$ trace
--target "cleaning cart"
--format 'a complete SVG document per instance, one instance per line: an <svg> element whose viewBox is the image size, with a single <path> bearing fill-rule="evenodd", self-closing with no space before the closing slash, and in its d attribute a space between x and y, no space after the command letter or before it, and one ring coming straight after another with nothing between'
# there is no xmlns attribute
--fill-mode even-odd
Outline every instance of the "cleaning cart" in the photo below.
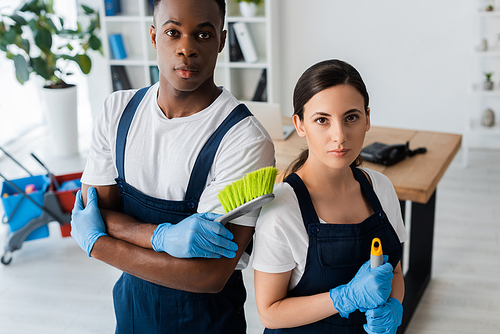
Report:
<svg viewBox="0 0 500 334"><path fill-rule="evenodd" d="M1 192L1 198L4 210L4 215L2 222L9 225L9 232L6 237L4 252L1 258L1 264L8 265L12 260L12 253L21 248L23 242L36 239L44 238L49 236L48 223L56 221L60 224L61 236L66 237L70 236L70 218L77 191L80 187L80 179L82 172L55 176L47 170L47 175L33 175L2 149L0 148L8 156L30 174L30 176L13 180L9 180L0 173L0 177L4 179ZM45 168L41 161L32 154L35 159Z"/></svg>

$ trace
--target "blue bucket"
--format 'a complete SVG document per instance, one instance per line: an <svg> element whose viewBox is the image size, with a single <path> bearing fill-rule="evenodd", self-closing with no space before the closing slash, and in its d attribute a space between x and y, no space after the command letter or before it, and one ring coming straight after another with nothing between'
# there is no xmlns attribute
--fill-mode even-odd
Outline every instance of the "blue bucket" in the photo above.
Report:
<svg viewBox="0 0 500 334"><path fill-rule="evenodd" d="M9 218L7 222L10 228L10 232L16 231L26 225L29 221L42 215L43 211L33 203L22 195L17 193L16 189L15 189L4 180L2 188L1 197L5 213L5 216ZM43 208L44 200L44 195L48 188L50 183L50 181L48 177L44 175L26 177L9 181L24 191L27 185L34 185L36 191L33 192L27 195ZM26 240L31 240L48 237L49 233L48 226L44 225L36 229L28 236Z"/></svg>

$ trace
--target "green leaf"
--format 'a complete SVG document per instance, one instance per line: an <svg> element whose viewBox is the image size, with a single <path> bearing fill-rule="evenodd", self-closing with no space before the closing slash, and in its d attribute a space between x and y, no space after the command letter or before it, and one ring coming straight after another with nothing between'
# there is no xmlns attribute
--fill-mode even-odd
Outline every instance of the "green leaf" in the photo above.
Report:
<svg viewBox="0 0 500 334"><path fill-rule="evenodd" d="M3 40L5 41L7 45L10 44L15 44L17 39L18 35L14 29L10 29L10 30L6 32L3 36Z"/></svg>
<svg viewBox="0 0 500 334"><path fill-rule="evenodd" d="M35 43L42 51L46 52L50 52L50 51L52 44L52 35L49 30L45 29L40 29L34 32L34 39Z"/></svg>
<svg viewBox="0 0 500 334"><path fill-rule="evenodd" d="M33 8L34 10L37 6L36 7L37 0L33 0L30 2L26 2L20 9L21 12L32 11Z"/></svg>
<svg viewBox="0 0 500 334"><path fill-rule="evenodd" d="M88 14L93 14L95 11L91 8L85 5L81 5L81 6L87 15Z"/></svg>
<svg viewBox="0 0 500 334"><path fill-rule="evenodd" d="M29 40L26 39L22 39L20 45L21 43L21 47L29 56L30 52L30 44Z"/></svg>
<svg viewBox="0 0 500 334"><path fill-rule="evenodd" d="M6 56L8 59L13 60L16 55L10 51L6 50Z"/></svg>
<svg viewBox="0 0 500 334"><path fill-rule="evenodd" d="M15 21L18 25L26 25L27 23L27 22L23 17L15 13L11 15L10 18Z"/></svg>
<svg viewBox="0 0 500 334"><path fill-rule="evenodd" d="M90 57L84 54L80 55L76 55L75 57L75 61L79 64L80 68L84 74L89 74L91 69L92 65Z"/></svg>
<svg viewBox="0 0 500 334"><path fill-rule="evenodd" d="M16 79L22 84L27 81L29 80L29 71L28 64L26 60L23 56L19 55L15 55L13 60L15 65Z"/></svg>
<svg viewBox="0 0 500 334"><path fill-rule="evenodd" d="M16 24L17 25L10 26L10 30L11 30L15 33L19 35L22 35L23 32L22 27Z"/></svg>
<svg viewBox="0 0 500 334"><path fill-rule="evenodd" d="M92 35L89 40L89 44L91 48L92 49L97 51L101 48L102 44L99 38L98 38L94 35Z"/></svg>
<svg viewBox="0 0 500 334"><path fill-rule="evenodd" d="M50 28L51 31L52 29L52 32L57 32L58 30L58 29L52 19L48 18L50 19L47 19L47 23Z"/></svg>
<svg viewBox="0 0 500 334"><path fill-rule="evenodd" d="M82 73L87 74L90 72L91 66L92 66L90 57L85 54L79 54L75 56L73 56L61 55L61 58L74 61L78 64L82 72Z"/></svg>
<svg viewBox="0 0 500 334"><path fill-rule="evenodd" d="M87 32L90 33L92 33L97 27L97 22L95 21L91 21L91 22L88 28L87 27Z"/></svg>
<svg viewBox="0 0 500 334"><path fill-rule="evenodd" d="M44 79L49 80L51 76L48 69L48 65L45 60L40 57L36 57L38 58L32 58L31 61L31 65L33 69L33 71L44 78Z"/></svg>
<svg viewBox="0 0 500 334"><path fill-rule="evenodd" d="M76 39L78 36L78 32L74 30L67 29L63 29L59 31L58 34L60 36L67 39Z"/></svg>
<svg viewBox="0 0 500 334"><path fill-rule="evenodd" d="M31 30L34 31L36 31L38 29L38 25L36 20L34 19L33 19L29 21L28 24L29 25Z"/></svg>
<svg viewBox="0 0 500 334"><path fill-rule="evenodd" d="M4 52L5 52L9 51L7 49L7 47L2 41L1 39L0 42L0 50Z"/></svg>

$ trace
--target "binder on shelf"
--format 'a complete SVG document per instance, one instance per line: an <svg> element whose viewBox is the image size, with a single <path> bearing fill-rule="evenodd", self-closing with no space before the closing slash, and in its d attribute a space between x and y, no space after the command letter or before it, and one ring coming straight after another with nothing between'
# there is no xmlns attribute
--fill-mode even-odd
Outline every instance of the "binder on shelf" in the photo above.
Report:
<svg viewBox="0 0 500 334"><path fill-rule="evenodd" d="M129 79L124 66L111 66L112 79L113 89L114 91L131 89L133 87L131 87Z"/></svg>
<svg viewBox="0 0 500 334"><path fill-rule="evenodd" d="M253 42L246 25L244 22L235 22L233 25L234 31L236 35L238 42L244 57L245 61L250 63L254 63L258 60L256 51Z"/></svg>
<svg viewBox="0 0 500 334"><path fill-rule="evenodd" d="M113 56L113 58L119 60L119 59L123 59L127 57L127 54L124 47L123 39L121 34L111 34L113 35L109 35L109 41L111 52Z"/></svg>
<svg viewBox="0 0 500 334"><path fill-rule="evenodd" d="M235 23L229 23L228 26L229 51L229 53L231 62L238 62L245 61L244 57L236 36L233 25Z"/></svg>
<svg viewBox="0 0 500 334"><path fill-rule="evenodd" d="M267 80L267 70L263 69L262 73L260 78L255 92L252 101L258 101L267 102L266 90Z"/></svg>
<svg viewBox="0 0 500 334"><path fill-rule="evenodd" d="M108 16L113 16L121 12L121 5L120 0L105 0L105 15Z"/></svg>
<svg viewBox="0 0 500 334"><path fill-rule="evenodd" d="M149 0L151 11L151 13L155 14L154 13L154 0Z"/></svg>
<svg viewBox="0 0 500 334"><path fill-rule="evenodd" d="M151 84L154 84L158 82L159 80L159 70L157 66L150 66L150 76Z"/></svg>

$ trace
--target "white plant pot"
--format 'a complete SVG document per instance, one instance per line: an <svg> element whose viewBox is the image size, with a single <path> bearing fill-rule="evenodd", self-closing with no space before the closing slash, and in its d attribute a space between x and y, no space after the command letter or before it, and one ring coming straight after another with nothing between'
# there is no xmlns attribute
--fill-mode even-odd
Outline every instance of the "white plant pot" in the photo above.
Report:
<svg viewBox="0 0 500 334"><path fill-rule="evenodd" d="M483 84L483 89L486 90L493 90L494 86L494 82L490 81L485 81Z"/></svg>
<svg viewBox="0 0 500 334"><path fill-rule="evenodd" d="M257 8L255 3L248 3L243 1L239 3L240 12L243 17L253 17L256 15L257 9Z"/></svg>
<svg viewBox="0 0 500 334"><path fill-rule="evenodd" d="M77 112L77 87L73 85L69 87L57 89L43 88L40 91L42 106L47 122L49 137L49 152L56 157L68 157L78 154L78 135Z"/></svg>

